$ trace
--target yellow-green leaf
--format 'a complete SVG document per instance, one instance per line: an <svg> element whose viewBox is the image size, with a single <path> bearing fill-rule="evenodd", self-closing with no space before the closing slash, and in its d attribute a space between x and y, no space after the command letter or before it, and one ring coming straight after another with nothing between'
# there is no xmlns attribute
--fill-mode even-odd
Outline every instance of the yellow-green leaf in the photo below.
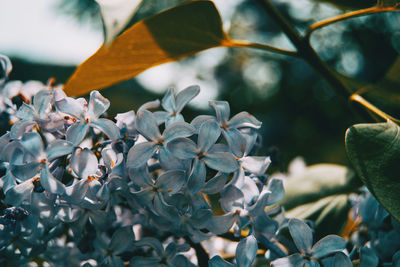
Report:
<svg viewBox="0 0 400 267"><path fill-rule="evenodd" d="M346 133L346 147L349 158L355 169L362 180L371 192L381 204L396 220L400 222L400 127L394 123L390 121L386 123L358 124L349 128Z"/></svg>
<svg viewBox="0 0 400 267"><path fill-rule="evenodd" d="M212 1L200 0L202 1L192 1L157 14L154 16L136 23L118 37L107 47L103 46L93 55L80 65L65 85L64 89L68 95L81 95L87 93L91 90L103 88L124 80L130 79L148 68L161 64L177 60L182 58L213 47L220 46L229 39L223 31L220 15Z"/></svg>

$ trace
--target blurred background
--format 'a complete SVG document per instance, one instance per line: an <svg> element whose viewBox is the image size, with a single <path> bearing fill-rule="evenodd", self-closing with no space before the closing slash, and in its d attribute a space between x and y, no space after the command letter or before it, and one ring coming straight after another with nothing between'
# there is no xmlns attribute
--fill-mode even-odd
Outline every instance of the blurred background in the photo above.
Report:
<svg viewBox="0 0 400 267"><path fill-rule="evenodd" d="M276 169L284 170L290 161L297 156L302 156L307 164L320 163L348 164L344 147L344 135L347 128L353 124L365 121L351 105L338 96L303 60L252 49L234 48L215 48L178 62L165 64L148 70L131 80L104 89L101 93L111 100L110 116L136 108L146 101L158 98L170 87L182 90L193 83L201 86L201 93L186 112L186 118L189 119L200 113L212 113L207 100L216 99L229 101L232 115L245 110L256 116L263 124L261 131L263 142L262 153L272 155ZM10 56L14 67L10 80L38 80L45 82L51 77L55 77L57 83L64 83L73 72L76 67L99 48L104 40L102 22L99 8L94 0L6 0L0 2L0 53ZM375 83L380 80L395 61L400 51L400 14L393 12L352 19L329 26L313 33L311 43L320 56L339 72L364 82ZM253 0L214 0L222 16L224 29L232 38L263 43L286 49L294 49L287 38ZM275 0L274 3L284 15L302 33L314 22L341 14L352 6L352 1L346 1L346 5L335 6L329 3L306 0ZM129 25L185 1L173 0L143 1ZM400 110L397 105L385 105L384 100L379 106L396 116ZM358 8L371 6L375 1L353 1Z"/></svg>

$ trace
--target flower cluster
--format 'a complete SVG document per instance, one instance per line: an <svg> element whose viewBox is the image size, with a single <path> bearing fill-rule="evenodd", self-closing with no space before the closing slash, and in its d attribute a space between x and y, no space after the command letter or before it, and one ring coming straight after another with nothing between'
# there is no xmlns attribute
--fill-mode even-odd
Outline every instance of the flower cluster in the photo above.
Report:
<svg viewBox="0 0 400 267"><path fill-rule="evenodd" d="M255 156L260 137L257 132L262 123L245 111L231 117L229 104L224 101L209 101L216 116L201 115L194 118L190 123L185 121L181 110L200 92L198 86L191 86L176 94L171 88L162 99L146 103L135 112L131 111L110 118L105 114L111 103L97 91L92 91L88 100L68 97L61 88L39 83L28 88L26 84L5 81L11 67L8 58L1 56L0 62L5 74L0 83L1 102L0 111L13 118L13 125L0 139L0 164L3 175L0 179L2 214L0 218L0 264L21 266L30 262L45 262L59 266L190 266L204 261L207 254L202 248L201 242L217 236L238 242L234 264L216 254L208 261L209 266L252 266L261 248L263 257L275 266L331 265L340 266L351 266L350 255L346 248L347 240L334 235L328 236L314 244L312 230L306 223L296 219L286 219L277 203L285 197L282 182L279 178L270 178L265 174L271 160L266 156ZM361 250L361 254L369 253L366 247ZM23 96L20 102L14 100L16 96ZM289 229L290 236L284 236L285 229ZM17 88L11 95L11 88Z"/></svg>

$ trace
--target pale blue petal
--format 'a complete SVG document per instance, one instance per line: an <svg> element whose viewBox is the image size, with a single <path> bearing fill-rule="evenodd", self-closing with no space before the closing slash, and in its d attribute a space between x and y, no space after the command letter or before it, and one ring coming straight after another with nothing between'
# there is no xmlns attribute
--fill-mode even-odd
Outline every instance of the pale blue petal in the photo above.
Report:
<svg viewBox="0 0 400 267"><path fill-rule="evenodd" d="M284 198L285 195L284 188L282 180L277 178L272 178L268 183L268 189L271 193L268 198L267 205L272 205L280 201Z"/></svg>
<svg viewBox="0 0 400 267"><path fill-rule="evenodd" d="M196 129L196 131L197 133L200 129L201 125L205 122L209 120L214 120L215 122L216 118L214 116L206 115L200 115L196 117L195 117L190 124Z"/></svg>
<svg viewBox="0 0 400 267"><path fill-rule="evenodd" d="M19 206L30 195L34 188L34 183L33 185L32 180L27 180L22 183L15 186L7 191L5 199L5 202L10 205L15 206Z"/></svg>
<svg viewBox="0 0 400 267"><path fill-rule="evenodd" d="M222 125L220 126L226 125L229 119L230 115L230 110L229 103L226 101L209 101L209 105L213 107L215 110L218 122Z"/></svg>
<svg viewBox="0 0 400 267"><path fill-rule="evenodd" d="M85 122L77 122L73 124L67 129L66 136L66 140L70 142L76 146L80 144L85 137L88 131L89 127Z"/></svg>
<svg viewBox="0 0 400 267"><path fill-rule="evenodd" d="M40 175L40 183L46 191L56 194L62 195L60 194L64 193L65 189L64 185L53 176L49 170L47 165L44 165Z"/></svg>
<svg viewBox="0 0 400 267"><path fill-rule="evenodd" d="M252 115L247 112L241 112L237 114L229 120L228 125L229 128L239 128L248 127L258 129L261 127L262 123L259 121Z"/></svg>
<svg viewBox="0 0 400 267"><path fill-rule="evenodd" d="M196 85L194 85L186 88L177 94L175 99L176 105L176 110L179 114L181 112L185 105L191 101L192 99L198 95L200 91L200 87Z"/></svg>
<svg viewBox="0 0 400 267"><path fill-rule="evenodd" d="M165 192L169 194L174 194L178 192L183 185L185 181L185 177L186 175L185 171L179 170L172 170L165 172L158 177L155 183L155 185L160 191Z"/></svg>
<svg viewBox="0 0 400 267"><path fill-rule="evenodd" d="M222 132L233 154L237 157L242 157L244 154L246 147L246 140L237 129L227 129Z"/></svg>
<svg viewBox="0 0 400 267"><path fill-rule="evenodd" d="M241 179L234 185L237 187L243 192L244 196L244 200L247 205L252 205L258 197L260 192L259 191L257 186L254 180L248 177L249 176L244 176L242 181Z"/></svg>
<svg viewBox="0 0 400 267"><path fill-rule="evenodd" d="M34 120L36 117L36 113L33 107L23 102L19 109L18 110L15 115L19 118L25 120Z"/></svg>
<svg viewBox="0 0 400 267"><path fill-rule="evenodd" d="M190 168L190 160L185 160L179 159L176 157L166 149L166 146L162 146L159 151L159 160L161 167L165 170L171 170L175 169L186 170Z"/></svg>
<svg viewBox="0 0 400 267"><path fill-rule="evenodd" d="M152 142L144 142L133 146L129 151L128 153L126 165L129 168L137 168L145 165L149 159L153 156L156 151L158 147L157 145Z"/></svg>
<svg viewBox="0 0 400 267"><path fill-rule="evenodd" d="M88 113L92 116L91 119L98 118L108 109L110 105L110 101L102 96L99 92L94 90L90 93L90 97L88 105Z"/></svg>
<svg viewBox="0 0 400 267"><path fill-rule="evenodd" d="M11 171L14 176L22 180L27 180L33 177L37 174L39 173L41 164L37 162L31 162L21 165L11 165Z"/></svg>
<svg viewBox="0 0 400 267"><path fill-rule="evenodd" d="M160 102L157 98L157 100L155 100L147 102L140 106L138 110L136 111L138 112L142 110L152 109L157 108L160 106Z"/></svg>
<svg viewBox="0 0 400 267"><path fill-rule="evenodd" d="M81 201L85 196L88 190L90 181L88 180L90 179L81 179L81 180L66 188L65 187L65 192L67 196L69 201L74 204L79 204Z"/></svg>
<svg viewBox="0 0 400 267"><path fill-rule="evenodd" d="M175 101L174 92L173 88L169 88L162 99L161 104L164 109L170 113L174 113L176 110L176 105Z"/></svg>
<svg viewBox="0 0 400 267"><path fill-rule="evenodd" d="M379 259L375 253L372 249L367 247L364 247L360 249L360 267L374 267L378 266L379 260Z"/></svg>
<svg viewBox="0 0 400 267"><path fill-rule="evenodd" d="M296 253L288 257L278 259L273 261L271 265L273 267L296 267L305 266L305 264L309 261L307 261L299 255L301 254Z"/></svg>
<svg viewBox="0 0 400 267"><path fill-rule="evenodd" d="M40 133L33 132L29 132L24 134L21 140L21 144L27 152L28 151L31 155L36 157L41 155L44 151L44 145L42 139L39 134Z"/></svg>
<svg viewBox="0 0 400 267"><path fill-rule="evenodd" d="M245 170L250 172L255 175L264 175L271 162L270 157L252 156L247 156L240 159L240 161L242 166Z"/></svg>
<svg viewBox="0 0 400 267"><path fill-rule="evenodd" d="M149 206L151 205L153 200L154 200L155 194L156 193L150 190L152 189L148 187L144 189L139 191L133 192L131 192L133 196L137 198L139 201L145 205Z"/></svg>
<svg viewBox="0 0 400 267"><path fill-rule="evenodd" d="M239 267L251 267L251 266L254 261L257 254L258 247L256 238L252 235L251 235L241 240L238 245L236 251L236 262L238 266Z"/></svg>
<svg viewBox="0 0 400 267"><path fill-rule="evenodd" d="M171 152L174 156L180 159L191 159L196 157L198 153L198 151L196 145L192 140L185 138L177 138L167 143L167 150Z"/></svg>
<svg viewBox="0 0 400 267"><path fill-rule="evenodd" d="M346 247L347 241L343 238L336 235L330 235L326 236L320 240L313 246L311 251L311 255L316 258L320 258L328 255L332 253L337 252L342 250Z"/></svg>
<svg viewBox="0 0 400 267"><path fill-rule="evenodd" d="M173 267L177 266L182 267L192 267L196 266L192 264L184 255L180 254L178 255L176 255L168 266L169 267Z"/></svg>
<svg viewBox="0 0 400 267"><path fill-rule="evenodd" d="M0 178L1 182L0 186L5 194L6 194L9 189L15 186L16 186L16 184L14 176L12 175L10 170L8 170L4 176Z"/></svg>
<svg viewBox="0 0 400 267"><path fill-rule="evenodd" d="M51 110L51 103L53 99L53 90L40 90L33 98L33 105L40 119L46 119L47 115Z"/></svg>
<svg viewBox="0 0 400 267"><path fill-rule="evenodd" d="M212 214L211 209L199 209L197 210L196 210L192 217L190 219L191 225L198 229L202 229L206 228L209 224L210 219L212 219Z"/></svg>
<svg viewBox="0 0 400 267"><path fill-rule="evenodd" d="M137 112L136 123L136 127L139 132L146 138L149 140L155 141L157 142L161 137L157 122L154 116L150 111L146 110L141 110Z"/></svg>
<svg viewBox="0 0 400 267"><path fill-rule="evenodd" d="M135 239L133 231L132 226L124 226L126 227L122 227L115 231L112 237L109 247L109 249L113 251L113 254L117 255L118 254L123 252L126 248L131 247Z"/></svg>
<svg viewBox="0 0 400 267"><path fill-rule="evenodd" d="M28 120L22 120L15 122L12 126L10 132L10 137L13 139L17 139L21 138L23 134L31 129L36 124L34 121Z"/></svg>
<svg viewBox="0 0 400 267"><path fill-rule="evenodd" d="M147 166L142 166L142 167L134 169L132 167L129 171L129 175L134 184L135 184L141 187L151 186L153 185L153 181L148 171Z"/></svg>
<svg viewBox="0 0 400 267"><path fill-rule="evenodd" d="M222 191L220 201L219 199L222 208L227 212L231 211L235 211L238 208L243 208L243 204L244 198L243 192L234 186L228 186Z"/></svg>
<svg viewBox="0 0 400 267"><path fill-rule="evenodd" d="M158 125L162 124L162 123L166 122L167 118L168 120L169 114L169 113L165 111L155 111L153 114L156 119Z"/></svg>
<svg viewBox="0 0 400 267"><path fill-rule="evenodd" d="M209 225L208 230L217 235L222 234L228 232L230 228L231 228L235 221L234 213L232 212L233 213L228 213L224 215L220 216L213 216L211 220L210 227Z"/></svg>
<svg viewBox="0 0 400 267"><path fill-rule="evenodd" d="M178 223L180 219L179 216L178 209L177 211L176 207L170 205L165 202L162 196L158 193L154 198L154 208L155 212L171 222Z"/></svg>
<svg viewBox="0 0 400 267"><path fill-rule="evenodd" d="M104 118L100 118L90 124L93 126L97 128L101 131L110 139L114 141L120 138L120 130L113 121Z"/></svg>
<svg viewBox="0 0 400 267"><path fill-rule="evenodd" d="M334 255L334 256L326 258L322 260L322 263L324 267L352 267L353 265L351 261L348 256L341 252L339 252Z"/></svg>
<svg viewBox="0 0 400 267"><path fill-rule="evenodd" d="M50 144L49 145L46 150L47 154L47 159L50 161L56 158L72 153L73 148L73 144L72 143L65 140L56 140Z"/></svg>
<svg viewBox="0 0 400 267"><path fill-rule="evenodd" d="M197 158L196 158L194 162L193 163L192 171L188 179L187 184L187 189L191 194L195 194L196 193L204 186L206 177L206 168L203 162Z"/></svg>
<svg viewBox="0 0 400 267"><path fill-rule="evenodd" d="M207 166L215 170L220 171L226 173L230 173L236 171L239 167L239 165L232 153L226 152L218 152L220 153L207 154L204 158L204 160Z"/></svg>
<svg viewBox="0 0 400 267"><path fill-rule="evenodd" d="M91 176L95 175L98 169L98 162L97 158L92 151L91 151L87 148L82 149L77 147L71 157L71 167L74 172L78 177L82 179Z"/></svg>
<svg viewBox="0 0 400 267"><path fill-rule="evenodd" d="M198 149L203 152L207 152L215 143L218 139L221 133L221 130L219 125L214 120L210 120L205 122L201 125L201 126L199 131L197 143L198 145Z"/></svg>
<svg viewBox="0 0 400 267"><path fill-rule="evenodd" d="M302 221L298 219L293 218L289 220L289 230L295 244L301 253L308 253L312 250L311 249L313 242L313 234L311 229L307 224Z"/></svg>
<svg viewBox="0 0 400 267"><path fill-rule="evenodd" d="M169 116L165 122L165 126L167 127L174 123L179 122L183 122L185 121L183 115L179 114L174 114L171 116Z"/></svg>
<svg viewBox="0 0 400 267"><path fill-rule="evenodd" d="M163 138L165 143L166 143L176 138L181 137L188 137L194 134L196 132L195 131L194 127L189 124L185 122L176 122L174 123L173 123L168 126L167 127L163 133Z"/></svg>
<svg viewBox="0 0 400 267"><path fill-rule="evenodd" d="M228 262L224 260L218 255L217 255L213 257L209 260L209 267L235 267L235 265Z"/></svg>
<svg viewBox="0 0 400 267"><path fill-rule="evenodd" d="M82 100L84 99L76 99L69 97L66 96L64 92L60 89L56 89L55 92L55 106L57 110L67 114L71 115L76 118L81 119L86 111L86 109L84 106L85 101Z"/></svg>
<svg viewBox="0 0 400 267"><path fill-rule="evenodd" d="M208 194L215 194L220 192L223 188L228 179L228 176L225 174L218 174L207 182L205 185L201 190L203 193Z"/></svg>

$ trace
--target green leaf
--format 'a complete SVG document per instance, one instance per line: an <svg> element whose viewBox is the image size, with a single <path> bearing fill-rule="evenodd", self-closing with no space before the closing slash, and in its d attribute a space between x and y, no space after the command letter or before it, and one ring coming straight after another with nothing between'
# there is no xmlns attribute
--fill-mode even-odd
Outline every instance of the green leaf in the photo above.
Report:
<svg viewBox="0 0 400 267"><path fill-rule="evenodd" d="M288 182L285 186L285 199L279 203L288 210L300 205L313 202L332 195L352 192L358 189L361 184L354 171L344 166L333 164L317 164L308 167L305 171L288 178Z"/></svg>
<svg viewBox="0 0 400 267"><path fill-rule="evenodd" d="M110 44L113 39L122 31L136 12L142 0L94 0L99 4L102 16L103 24L104 28L105 42L106 45Z"/></svg>
<svg viewBox="0 0 400 267"><path fill-rule="evenodd" d="M400 130L399 126L389 120L387 123L364 124L358 124L349 128L346 133L346 147L348 156L358 174L367 187L380 203L396 220L400 222Z"/></svg>
<svg viewBox="0 0 400 267"><path fill-rule="evenodd" d="M93 55L78 67L76 71L67 82L64 89L68 95L81 95L87 93L91 90L103 88L124 80L130 79L148 68L164 63L177 60L207 49L220 46L230 42L223 30L220 16L212 1L201 0L199 1L192 1L157 14L154 16L136 23L118 37L107 47L103 46Z"/></svg>

